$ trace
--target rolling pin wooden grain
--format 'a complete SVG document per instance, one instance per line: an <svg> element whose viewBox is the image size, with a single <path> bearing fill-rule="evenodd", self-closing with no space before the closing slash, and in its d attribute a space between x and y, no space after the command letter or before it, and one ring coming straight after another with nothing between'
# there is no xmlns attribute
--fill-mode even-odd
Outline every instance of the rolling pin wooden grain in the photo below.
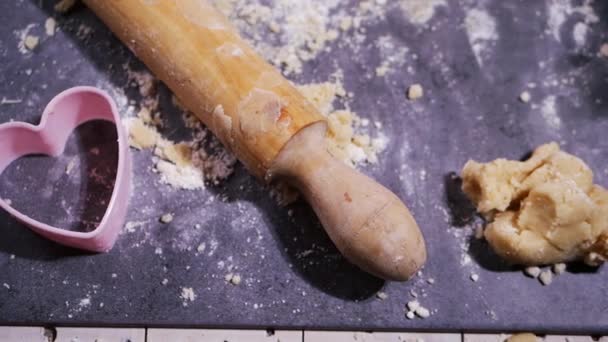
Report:
<svg viewBox="0 0 608 342"><path fill-rule="evenodd" d="M426 262L426 251L422 235L410 212L397 196L379 184L333 158L325 147L326 120L274 67L266 62L243 40L225 17L204 0L83 0L150 69L157 77L167 84L184 105L209 127L252 173L265 182L285 180L300 190L314 210L332 240L345 257L365 271L389 280L407 280Z"/></svg>

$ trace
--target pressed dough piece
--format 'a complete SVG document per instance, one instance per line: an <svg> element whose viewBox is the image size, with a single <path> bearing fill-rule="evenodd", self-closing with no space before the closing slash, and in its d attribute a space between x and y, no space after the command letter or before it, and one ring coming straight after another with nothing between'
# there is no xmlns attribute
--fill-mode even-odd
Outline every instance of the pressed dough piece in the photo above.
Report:
<svg viewBox="0 0 608 342"><path fill-rule="evenodd" d="M544 145L536 149L531 158L524 162L514 161L503 159L498 159L489 163L481 163L471 160L466 163L462 172L463 186L463 190L476 205L477 209L480 213L487 213L493 210L503 211L507 209L520 189L522 183L529 174L537 168L559 149L558 144L552 143L553 144Z"/></svg>
<svg viewBox="0 0 608 342"><path fill-rule="evenodd" d="M527 265L540 265L560 263L582 258L591 264L598 264L604 261L608 255L608 193L604 188L593 184L593 173L583 161L574 156L559 150L559 146L555 143L543 145L536 149L530 159L524 162L499 159L489 163L467 162L462 172L463 182L463 190L476 205L478 211L490 219L484 235L497 254L513 263Z"/></svg>

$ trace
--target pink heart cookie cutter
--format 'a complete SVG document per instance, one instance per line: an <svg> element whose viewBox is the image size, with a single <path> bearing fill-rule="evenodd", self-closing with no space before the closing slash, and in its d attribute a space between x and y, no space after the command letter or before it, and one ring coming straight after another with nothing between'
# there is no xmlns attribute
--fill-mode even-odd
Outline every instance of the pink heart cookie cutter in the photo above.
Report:
<svg viewBox="0 0 608 342"><path fill-rule="evenodd" d="M116 104L108 94L94 87L80 86L63 91L51 100L44 110L39 125L35 126L24 122L12 122L0 125L0 175L14 161L24 156L34 154L43 154L56 157L62 154L69 137L79 125L92 120L105 120L115 124L118 138L118 159L117 172L113 191L104 216L96 228L89 232L71 231L51 226L24 215L0 198L0 206L18 220L40 235L64 245L94 252L105 252L112 248L125 221L131 181L131 165L129 157L127 136L121 123Z"/></svg>

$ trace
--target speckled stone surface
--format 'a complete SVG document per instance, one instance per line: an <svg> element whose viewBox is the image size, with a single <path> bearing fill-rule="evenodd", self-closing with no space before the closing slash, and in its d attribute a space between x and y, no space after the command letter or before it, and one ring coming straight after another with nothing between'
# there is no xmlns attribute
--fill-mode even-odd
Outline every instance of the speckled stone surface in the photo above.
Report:
<svg viewBox="0 0 608 342"><path fill-rule="evenodd" d="M496 17L499 37L477 62L464 29L464 9L471 1L451 1L438 9L429 27L411 25L398 10L388 12L387 19L367 26L368 45L363 43L357 59L347 46L339 46L307 63L297 82L326 81L338 64L344 71L346 89L356 95L350 106L362 116L381 121L391 143L376 166L362 168L406 200L427 238L429 260L420 277L407 283L385 283L351 267L334 248L310 209L301 202L282 210L240 165L228 182L199 191L175 190L159 182L147 152L133 153L134 181L128 220L142 223L130 232L124 231L111 253L92 255L65 248L40 238L0 211L0 324L130 325L141 326L319 328L391 330L521 330L608 333L608 276L605 269L594 270L572 265L547 288L499 261L483 241L471 239L476 219L454 176L468 159L489 160L499 157L520 158L540 144L556 139L566 150L583 158L596 172L596 182L608 186L608 59L598 56L600 44L608 39L608 4L598 0L593 5L600 22L590 24L585 45L578 48L570 32L583 15L573 12L560 28L561 43L547 30L545 1L481 1L477 4ZM0 105L0 123L15 119L36 123L46 103L58 92L75 85L95 85L106 89L126 87L125 63L141 68L134 58L88 10L81 6L65 17L57 16L60 28L54 37L44 37L44 19L51 13L50 4L24 0L0 2L0 98L21 99L22 103ZM96 221L108 197L115 160L112 126L92 122L77 130L64 156L54 159L35 157L17 161L0 178L0 195L28 214L69 228L79 221ZM419 57L407 63L414 71L397 70L380 79L373 74L381 58L372 41L389 34ZM164 132L175 139L188 137L166 90L161 89L162 111L172 118ZM44 38L33 53L19 53L17 32L31 23L37 24L30 31ZM428 319L406 320L404 306L415 295L432 313ZM426 97L416 102L406 101L404 91L411 83L422 83ZM536 83L529 105L516 100L531 81ZM237 287L224 282L227 273L240 274L243 280ZM196 296L192 302L179 298L183 288L192 288ZM160 215L173 212L175 218L170 224L160 224ZM87 37L77 30L82 23L93 28ZM389 295L384 301L375 297L378 289ZM134 90L126 92L127 99L138 99ZM472 273L479 276L477 283L470 280Z"/></svg>

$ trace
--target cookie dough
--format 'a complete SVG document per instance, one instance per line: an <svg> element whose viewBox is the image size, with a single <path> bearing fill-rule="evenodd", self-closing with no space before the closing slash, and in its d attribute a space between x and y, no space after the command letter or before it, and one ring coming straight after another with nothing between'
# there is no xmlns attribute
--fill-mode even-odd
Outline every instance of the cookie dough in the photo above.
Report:
<svg viewBox="0 0 608 342"><path fill-rule="evenodd" d="M597 265L604 262L608 256L608 191L600 186L593 184L593 172L581 159L562 151L556 143L550 143L537 148L529 159L522 162L503 159L498 159L489 163L467 162L462 171L463 190L476 206L478 211L489 220L484 236L498 255L511 262L528 266L560 263L580 259L591 265Z"/></svg>

